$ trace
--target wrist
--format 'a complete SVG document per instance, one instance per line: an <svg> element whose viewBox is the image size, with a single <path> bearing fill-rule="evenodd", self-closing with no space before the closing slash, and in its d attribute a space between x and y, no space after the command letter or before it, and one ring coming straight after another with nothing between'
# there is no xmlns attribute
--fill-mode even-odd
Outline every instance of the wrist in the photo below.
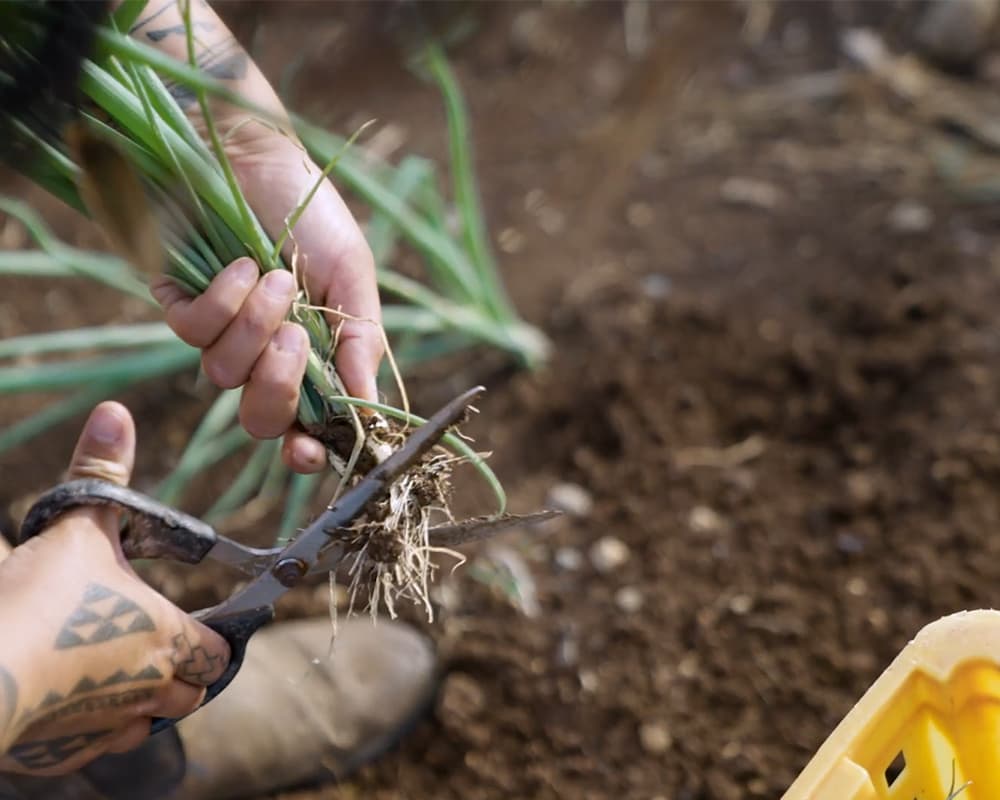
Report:
<svg viewBox="0 0 1000 800"><path fill-rule="evenodd" d="M39 688L43 678L37 666L44 661L38 652L39 648L25 630L24 619L17 616L26 610L5 603L0 615L0 636L6 642L14 644L4 648L0 655L0 754L6 753L17 740L24 729L25 709L33 707L40 702Z"/></svg>

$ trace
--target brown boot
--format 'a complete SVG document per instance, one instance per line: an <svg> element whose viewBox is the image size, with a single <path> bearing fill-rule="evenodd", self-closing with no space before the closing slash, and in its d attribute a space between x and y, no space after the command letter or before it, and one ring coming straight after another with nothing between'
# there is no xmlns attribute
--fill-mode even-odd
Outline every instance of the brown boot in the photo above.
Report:
<svg viewBox="0 0 1000 800"><path fill-rule="evenodd" d="M252 639L243 667L231 686L209 705L179 724L187 760L187 773L176 800L223 800L252 797L305 783L341 779L394 745L431 705L437 683L434 654L428 641L406 625L384 621L374 624L366 618L341 621L331 655L331 624L323 619L278 624L262 631Z"/></svg>

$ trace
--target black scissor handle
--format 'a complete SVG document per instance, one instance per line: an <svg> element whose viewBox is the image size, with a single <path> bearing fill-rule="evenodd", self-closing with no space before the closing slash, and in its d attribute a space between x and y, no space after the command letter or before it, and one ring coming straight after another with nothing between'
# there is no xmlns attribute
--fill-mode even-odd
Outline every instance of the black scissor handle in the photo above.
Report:
<svg viewBox="0 0 1000 800"><path fill-rule="evenodd" d="M230 646L230 659L225 671L215 682L208 687L200 708L218 696L234 679L242 666L248 643L254 633L273 619L274 609L270 605L221 617L212 618L210 609L200 621L223 637ZM174 726L181 718L153 718L150 734L154 734Z"/></svg>
<svg viewBox="0 0 1000 800"><path fill-rule="evenodd" d="M127 514L127 525L122 534L122 549L128 559L168 559L191 564L200 563L219 539L212 527L201 520L165 505L137 491L98 479L81 479L58 485L41 496L28 512L21 526L19 539L22 543L40 534L61 515L74 509L86 507L113 508Z"/></svg>

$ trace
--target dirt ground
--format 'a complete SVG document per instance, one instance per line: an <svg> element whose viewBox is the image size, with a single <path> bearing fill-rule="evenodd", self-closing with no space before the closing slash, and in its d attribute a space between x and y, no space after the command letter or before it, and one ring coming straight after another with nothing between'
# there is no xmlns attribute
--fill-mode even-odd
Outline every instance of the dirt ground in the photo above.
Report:
<svg viewBox="0 0 1000 800"><path fill-rule="evenodd" d="M542 798L718 800L779 796L847 710L920 627L949 611L997 605L1000 503L1000 374L996 371L1000 254L995 207L963 203L934 166L943 133L872 82L853 83L803 99L787 81L844 66L836 33L876 16L891 36L898 21L881 4L782 6L761 42L754 42L741 11L719 4L692 16L678 6L652 4L653 35L644 56L630 54L618 3L453 5L437 11L450 22L465 12L478 25L454 44L455 64L471 104L484 199L512 297L525 316L552 336L552 363L534 375L498 370L477 356L421 374L410 386L425 408L478 379L491 389L473 433L493 457L516 511L540 507L556 484L575 483L593 500L592 507L538 532L518 532L469 551L471 562L437 587L438 619L427 628L450 670L433 715L393 753L343 785L287 794L283 798ZM344 129L373 117L401 132L404 149L444 157L440 98L400 65L396 11L355 6L226 6L294 107ZM193 395L186 378L130 399L140 417L147 480L176 456L199 399L170 414L163 391ZM3 505L51 482L63 463L73 425L48 441L0 461ZM520 606L494 579L504 564L519 567ZM294 598L285 614L324 613L324 596ZM181 591L190 606L226 589L202 582ZM472 510L489 499L471 478L462 499ZM36 289L21 283L2 299L30 302ZM81 317L107 312L98 297ZM303 56L289 68L288 42Z"/></svg>

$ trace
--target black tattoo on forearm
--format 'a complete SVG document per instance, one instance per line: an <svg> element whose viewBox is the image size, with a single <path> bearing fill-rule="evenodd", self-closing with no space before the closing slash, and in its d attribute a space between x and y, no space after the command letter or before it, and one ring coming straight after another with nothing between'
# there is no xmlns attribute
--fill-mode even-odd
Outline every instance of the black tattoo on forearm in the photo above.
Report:
<svg viewBox="0 0 1000 800"><path fill-rule="evenodd" d="M186 634L182 633L174 637L173 641L174 651L170 658L175 670L175 677L190 683L205 685L218 673L221 662L221 655L213 655L204 647L200 645L193 646Z"/></svg>
<svg viewBox="0 0 1000 800"><path fill-rule="evenodd" d="M86 587L82 601L66 621L58 635L54 647L60 650L101 643L135 633L154 631L155 627L152 619L138 604L116 591L96 583L91 583Z"/></svg>
<svg viewBox="0 0 1000 800"><path fill-rule="evenodd" d="M88 748L98 740L110 734L112 730L101 730L44 740L27 742L15 745L6 754L23 767L29 769L43 769L59 765Z"/></svg>
<svg viewBox="0 0 1000 800"><path fill-rule="evenodd" d="M132 36L155 20L171 8L176 8L179 14L183 14L183 7L179 4L184 0L167 0L150 13L139 17L129 32ZM158 41L165 37L155 38L148 33L146 34L152 41ZM207 23L196 23L194 25L199 26L212 27ZM204 0L199 0L198 5L205 7ZM179 29L183 32L183 24Z"/></svg>
<svg viewBox="0 0 1000 800"><path fill-rule="evenodd" d="M76 711L64 712L64 708L71 707L82 711L91 710L84 705L92 699L99 700L110 697L123 696L131 692L153 690L144 688L134 688L126 690L117 695L102 695L96 698L79 699L80 695L93 693L99 690L123 684L135 684L162 680L164 676L155 666L150 665L132 675L120 669L103 680L97 681L87 676L83 677L65 694L53 690L49 691L38 705L24 712L20 720L22 724L40 725L40 720L54 713L58 718ZM68 706L64 704L73 699L77 699Z"/></svg>
<svg viewBox="0 0 1000 800"><path fill-rule="evenodd" d="M0 666L0 742L6 739L4 733L13 720L17 709L18 697L18 685L12 674L4 668Z"/></svg>
<svg viewBox="0 0 1000 800"><path fill-rule="evenodd" d="M151 42L157 43L165 39L171 35L182 35L186 34L186 26L183 23L148 31L144 34ZM193 22L192 25L195 30L200 30L209 31L213 29L212 25L202 22Z"/></svg>
<svg viewBox="0 0 1000 800"><path fill-rule="evenodd" d="M24 723L31 729L36 729L43 726L74 715L127 707L152 698L156 690L152 687L139 687L116 693L84 697L47 711L39 709L32 715L26 716Z"/></svg>
<svg viewBox="0 0 1000 800"><path fill-rule="evenodd" d="M221 81L232 81L244 79L248 73L249 57L234 37L230 36L205 48L196 54L196 64L206 75ZM165 84L168 90L182 109L186 109L194 104L196 97L195 92L187 86L170 81Z"/></svg>

